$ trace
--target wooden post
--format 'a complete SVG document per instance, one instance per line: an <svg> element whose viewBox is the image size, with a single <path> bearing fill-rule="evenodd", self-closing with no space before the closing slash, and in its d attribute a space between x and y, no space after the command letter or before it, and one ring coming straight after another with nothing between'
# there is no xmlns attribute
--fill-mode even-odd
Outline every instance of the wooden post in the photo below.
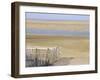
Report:
<svg viewBox="0 0 100 80"><path fill-rule="evenodd" d="M50 50L51 49L47 48L46 59L46 65L50 64L49 63L49 58Z"/></svg>
<svg viewBox="0 0 100 80"><path fill-rule="evenodd" d="M37 49L36 47L35 58L35 66L37 66Z"/></svg>

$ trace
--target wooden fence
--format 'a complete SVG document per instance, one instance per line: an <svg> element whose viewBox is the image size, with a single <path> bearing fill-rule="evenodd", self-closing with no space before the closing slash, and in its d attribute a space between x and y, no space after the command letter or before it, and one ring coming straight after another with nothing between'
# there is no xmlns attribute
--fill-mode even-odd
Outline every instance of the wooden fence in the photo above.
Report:
<svg viewBox="0 0 100 80"><path fill-rule="evenodd" d="M27 48L26 51L26 67L40 66L46 66L53 65L53 63L57 61L59 57L59 47L34 47L36 48L32 47L34 48Z"/></svg>

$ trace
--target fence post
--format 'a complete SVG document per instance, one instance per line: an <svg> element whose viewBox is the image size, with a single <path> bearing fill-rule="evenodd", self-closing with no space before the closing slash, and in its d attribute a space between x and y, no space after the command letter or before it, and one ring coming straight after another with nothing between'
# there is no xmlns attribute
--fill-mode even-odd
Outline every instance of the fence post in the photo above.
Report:
<svg viewBox="0 0 100 80"><path fill-rule="evenodd" d="M47 48L46 59L45 64L48 65L49 63L49 48Z"/></svg>
<svg viewBox="0 0 100 80"><path fill-rule="evenodd" d="M37 66L37 48L34 50L36 50L35 55L35 66Z"/></svg>

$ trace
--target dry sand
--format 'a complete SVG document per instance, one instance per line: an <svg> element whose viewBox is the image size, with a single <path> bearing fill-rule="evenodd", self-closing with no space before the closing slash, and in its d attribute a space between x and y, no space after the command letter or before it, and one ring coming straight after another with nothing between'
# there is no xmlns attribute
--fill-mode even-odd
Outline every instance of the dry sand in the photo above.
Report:
<svg viewBox="0 0 100 80"><path fill-rule="evenodd" d="M69 64L72 65L87 64L89 63L89 39L86 37L72 37L56 36L47 36L37 35L33 35L31 36L27 35L26 38L26 44L27 48L29 46L39 46L44 47L48 46L46 47L54 46L58 46L60 49L60 53L58 62L57 62L53 65L62 65L66 64L65 65Z"/></svg>

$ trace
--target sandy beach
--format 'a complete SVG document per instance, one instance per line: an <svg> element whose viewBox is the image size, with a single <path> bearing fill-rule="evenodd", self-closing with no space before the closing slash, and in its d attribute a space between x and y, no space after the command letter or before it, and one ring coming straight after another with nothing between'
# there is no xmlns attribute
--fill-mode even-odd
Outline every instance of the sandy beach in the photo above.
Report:
<svg viewBox="0 0 100 80"><path fill-rule="evenodd" d="M63 64L68 65L75 65L88 64L89 62L89 39L86 37L73 37L57 36L51 36L35 35L27 35L26 38L26 44L27 48L29 46L39 46L43 47L58 46L60 49L60 53L58 62L57 62L53 65L65 65Z"/></svg>

